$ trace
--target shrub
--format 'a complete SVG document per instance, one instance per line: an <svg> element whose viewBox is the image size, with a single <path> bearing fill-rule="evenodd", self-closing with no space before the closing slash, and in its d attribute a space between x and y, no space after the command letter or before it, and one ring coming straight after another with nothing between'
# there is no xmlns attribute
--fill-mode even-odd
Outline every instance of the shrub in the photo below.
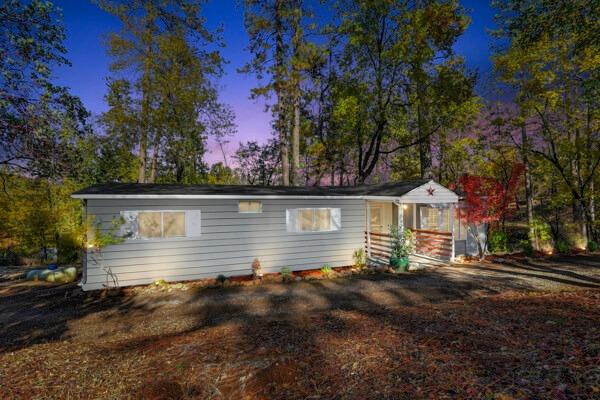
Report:
<svg viewBox="0 0 600 400"><path fill-rule="evenodd" d="M282 268L281 269L281 276L283 280L283 281L288 282L292 280L293 278L292 272L290 268L288 267L284 267Z"/></svg>
<svg viewBox="0 0 600 400"><path fill-rule="evenodd" d="M409 229L402 230L395 226L390 227L391 241L391 249L389 261L390 266L397 271L408 271L409 267L409 256L414 250L414 239L412 233Z"/></svg>
<svg viewBox="0 0 600 400"><path fill-rule="evenodd" d="M57 260L59 264L68 264L73 263L79 260L81 255L81 246L77 239L72 235L60 235L57 244Z"/></svg>
<svg viewBox="0 0 600 400"><path fill-rule="evenodd" d="M599 246L599 245L597 242L593 241L589 241L587 244L587 250L590 252L594 252L598 250Z"/></svg>
<svg viewBox="0 0 600 400"><path fill-rule="evenodd" d="M228 278L224 275L220 274L221 275L218 275L216 279L217 283L223 285L227 279Z"/></svg>
<svg viewBox="0 0 600 400"><path fill-rule="evenodd" d="M333 270L330 265L326 264L324 265L323 265L320 271L324 276L330 276L333 272Z"/></svg>
<svg viewBox="0 0 600 400"><path fill-rule="evenodd" d="M521 247L521 249L524 255L528 257L532 257L534 252L533 246L529 240L523 240L520 245Z"/></svg>
<svg viewBox="0 0 600 400"><path fill-rule="evenodd" d="M570 252L570 245L566 242L562 240L560 240L556 242L555 247L556 251L560 254L566 254Z"/></svg>
<svg viewBox="0 0 600 400"><path fill-rule="evenodd" d="M488 242L489 249L491 253L503 252L507 252L509 249L509 238L507 233L503 231L493 231L490 235Z"/></svg>
<svg viewBox="0 0 600 400"><path fill-rule="evenodd" d="M4 249L0 249L0 266L14 266L18 265L19 261L19 255L17 251L12 247L9 247Z"/></svg>
<svg viewBox="0 0 600 400"><path fill-rule="evenodd" d="M366 266L366 255L364 249L365 248L359 248L354 251L353 254L354 265L359 268L362 268Z"/></svg>

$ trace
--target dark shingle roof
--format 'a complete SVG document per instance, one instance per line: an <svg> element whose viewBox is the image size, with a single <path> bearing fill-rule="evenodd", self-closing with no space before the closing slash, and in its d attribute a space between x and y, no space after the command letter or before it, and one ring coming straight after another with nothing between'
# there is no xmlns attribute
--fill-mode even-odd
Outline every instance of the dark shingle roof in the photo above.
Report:
<svg viewBox="0 0 600 400"><path fill-rule="evenodd" d="M199 185L165 184L112 183L93 185L73 193L74 196L84 198L88 195L207 195L272 196L391 196L395 197L403 195L412 190L429 182L429 180L411 180L413 181L391 182L374 185L364 185L349 187L317 186L313 187L260 186L240 185Z"/></svg>

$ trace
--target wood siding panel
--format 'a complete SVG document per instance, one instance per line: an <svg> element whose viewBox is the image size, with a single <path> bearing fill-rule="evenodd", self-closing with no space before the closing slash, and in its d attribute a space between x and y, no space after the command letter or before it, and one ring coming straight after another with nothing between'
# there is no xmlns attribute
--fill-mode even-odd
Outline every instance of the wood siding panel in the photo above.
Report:
<svg viewBox="0 0 600 400"><path fill-rule="evenodd" d="M211 278L221 275L230 276L251 274L251 263L255 257L259 258L265 272L279 272L283 266L295 270L319 268L324 264L329 264L333 267L352 265L352 251L363 246L365 223L365 212L364 199L262 199L263 212L255 214L239 214L237 200L180 199L89 199L86 211L103 223L103 228L108 229L112 220L119 218L120 211L131 210L202 210L202 237L127 241L121 244L109 246L103 250L101 255L91 253L87 255L87 280L83 285L84 289L99 289L112 280L106 271L113 273L120 286L125 286L150 283L158 279L170 281ZM342 209L342 230L333 232L291 233L286 231L285 216L286 208L335 207Z"/></svg>

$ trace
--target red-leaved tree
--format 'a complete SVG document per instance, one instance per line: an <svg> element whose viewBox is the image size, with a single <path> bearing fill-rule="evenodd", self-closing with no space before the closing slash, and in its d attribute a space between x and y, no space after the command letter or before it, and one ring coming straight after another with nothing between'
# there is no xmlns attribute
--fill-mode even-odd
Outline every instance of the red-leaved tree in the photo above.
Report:
<svg viewBox="0 0 600 400"><path fill-rule="evenodd" d="M459 180L459 185L464 194L464 200L457 210L457 216L463 224L467 226L468 231L476 240L478 248L479 257L483 258L487 251L488 238L491 226L495 223L506 218L513 211L509 206L516 198L516 194L523 171L522 165L516 164L512 170L510 178L504 184L494 178L469 175L463 175Z"/></svg>

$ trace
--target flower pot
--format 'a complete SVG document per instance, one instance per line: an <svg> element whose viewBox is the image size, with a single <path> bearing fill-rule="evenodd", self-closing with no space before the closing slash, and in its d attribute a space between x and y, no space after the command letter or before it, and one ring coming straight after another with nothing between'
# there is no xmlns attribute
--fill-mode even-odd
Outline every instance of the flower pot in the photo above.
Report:
<svg viewBox="0 0 600 400"><path fill-rule="evenodd" d="M399 265L398 270L402 271L403 272L407 272L409 269L409 258L407 257L401 257L399 260Z"/></svg>
<svg viewBox="0 0 600 400"><path fill-rule="evenodd" d="M389 260L389 264L391 268L398 272L404 272L408 271L409 267L409 261L408 257L399 257L395 255L391 255Z"/></svg>

